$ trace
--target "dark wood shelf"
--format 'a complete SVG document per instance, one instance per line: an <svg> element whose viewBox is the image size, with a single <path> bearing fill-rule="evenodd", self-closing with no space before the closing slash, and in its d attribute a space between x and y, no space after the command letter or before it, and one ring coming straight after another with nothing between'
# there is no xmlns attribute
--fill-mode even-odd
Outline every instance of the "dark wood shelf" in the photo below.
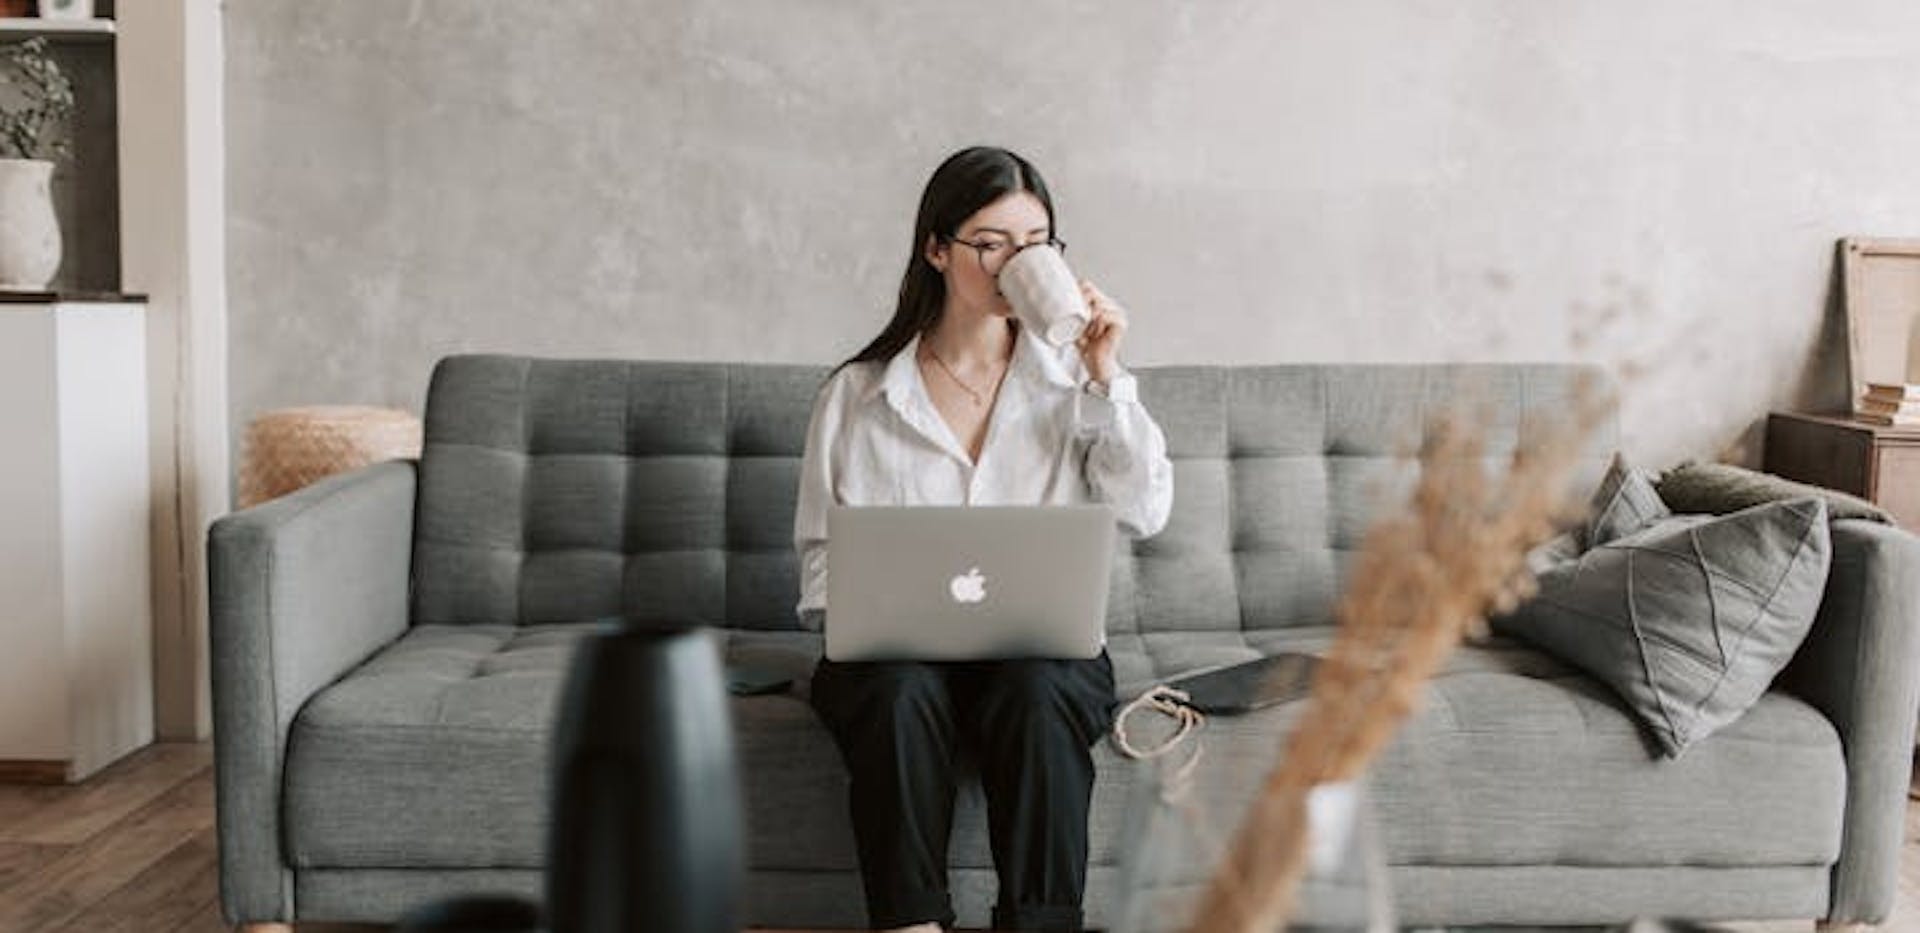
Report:
<svg viewBox="0 0 1920 933"><path fill-rule="evenodd" d="M35 17L0 17L0 42L43 36L55 41L110 42L115 38L117 26L114 20L102 18L64 20Z"/></svg>
<svg viewBox="0 0 1920 933"><path fill-rule="evenodd" d="M144 303L149 299L145 294L81 290L35 291L16 291L0 290L0 304L96 303Z"/></svg>

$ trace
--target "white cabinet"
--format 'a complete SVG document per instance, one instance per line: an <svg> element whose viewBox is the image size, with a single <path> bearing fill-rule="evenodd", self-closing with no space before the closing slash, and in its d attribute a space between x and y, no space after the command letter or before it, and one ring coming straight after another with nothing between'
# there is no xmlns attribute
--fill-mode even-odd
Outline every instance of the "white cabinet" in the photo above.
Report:
<svg viewBox="0 0 1920 933"><path fill-rule="evenodd" d="M74 782L153 740L149 551L150 493L145 308L137 299L65 300L57 296L0 295L0 779Z"/></svg>

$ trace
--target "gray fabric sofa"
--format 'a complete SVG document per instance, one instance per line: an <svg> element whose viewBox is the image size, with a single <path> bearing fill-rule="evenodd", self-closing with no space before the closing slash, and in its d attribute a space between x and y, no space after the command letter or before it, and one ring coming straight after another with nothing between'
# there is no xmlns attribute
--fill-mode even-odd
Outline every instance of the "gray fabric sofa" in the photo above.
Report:
<svg viewBox="0 0 1920 933"><path fill-rule="evenodd" d="M863 915L839 758L802 696L820 641L793 619L797 580L790 538L798 458L820 367L466 357L443 360L431 381L422 460L372 466L222 519L209 532L221 889L232 921L387 921L428 898L483 889L539 894L547 787L547 735L560 678L583 619L625 613L707 620L730 655L790 669L800 693L733 700L749 828L750 924L857 927ZM1498 639L1462 649L1374 771L1373 787L1403 921L1411 923L1590 923L1648 915L1878 921L1892 905L1920 669L1920 540L1877 523L1835 522L1834 566L1817 627L1777 686L1738 722L1665 762L1605 689L1544 655ZM1144 368L1141 395L1165 430L1178 476L1172 519L1162 534L1119 547L1112 582L1109 643L1123 696L1185 671L1329 642L1332 600L1370 517L1414 476L1408 447L1426 413L1466 397L1492 404L1497 454L1563 411L1578 368L1554 366L1305 366ZM1243 799L1271 763L1293 708L1211 722L1201 798L1223 813ZM1093 813L1088 922L1107 923L1114 905L1124 800L1137 771L1103 742ZM962 924L983 924L993 889L982 798L969 782L955 818L951 881ZM1589 489L1616 441L1608 429L1581 461Z"/></svg>

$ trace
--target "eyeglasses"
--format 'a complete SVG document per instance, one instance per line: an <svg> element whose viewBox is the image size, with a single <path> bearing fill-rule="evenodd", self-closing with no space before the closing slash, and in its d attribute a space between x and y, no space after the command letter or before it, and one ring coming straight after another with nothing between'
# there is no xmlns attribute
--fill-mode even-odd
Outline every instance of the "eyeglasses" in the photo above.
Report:
<svg viewBox="0 0 1920 933"><path fill-rule="evenodd" d="M1067 247L1065 241L1051 237L1044 240L1015 245L1009 238L992 235L980 235L976 240L969 240L950 235L945 237L946 242L967 246L973 249L983 272L989 276L996 276L1011 258L1022 250L1036 246L1051 246L1064 253Z"/></svg>

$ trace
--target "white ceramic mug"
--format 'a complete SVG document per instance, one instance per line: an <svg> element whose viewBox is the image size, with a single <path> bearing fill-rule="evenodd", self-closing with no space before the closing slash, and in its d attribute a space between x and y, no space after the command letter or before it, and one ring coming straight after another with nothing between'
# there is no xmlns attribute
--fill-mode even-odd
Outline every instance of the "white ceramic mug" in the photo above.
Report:
<svg viewBox="0 0 1920 933"><path fill-rule="evenodd" d="M999 286L1022 323L1055 347L1066 346L1079 338L1090 319L1091 313L1074 276L1060 251L1052 246L1037 245L1022 249L1005 264L998 276Z"/></svg>

